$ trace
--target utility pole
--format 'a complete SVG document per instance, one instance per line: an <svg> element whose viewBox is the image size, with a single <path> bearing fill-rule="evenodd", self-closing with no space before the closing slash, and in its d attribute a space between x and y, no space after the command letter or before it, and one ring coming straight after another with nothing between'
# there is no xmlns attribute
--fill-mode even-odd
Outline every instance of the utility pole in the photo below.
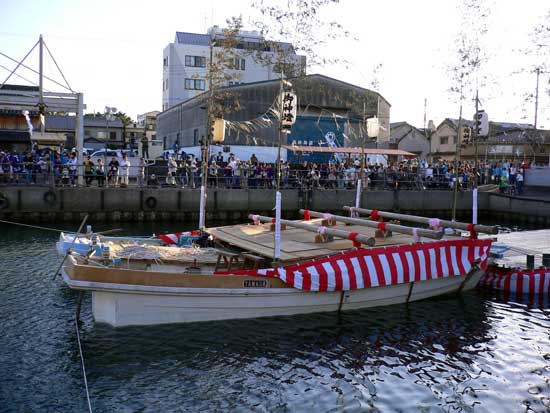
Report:
<svg viewBox="0 0 550 413"><path fill-rule="evenodd" d="M539 89L539 83L540 71L540 67L536 67L536 85L535 104L535 109L534 126L535 130L537 129L538 113L538 109Z"/></svg>
<svg viewBox="0 0 550 413"><path fill-rule="evenodd" d="M359 208L361 207L361 203L363 188L364 179L365 163L365 138L368 138L368 129L366 135L364 132L366 125L366 105L363 101L363 111L362 122L360 126L360 130L361 132L360 136L361 142L361 157L359 181L357 182L356 207Z"/></svg>
<svg viewBox="0 0 550 413"><path fill-rule="evenodd" d="M425 98L424 101L424 110L423 127L424 131L426 130L427 112L427 98Z"/></svg>

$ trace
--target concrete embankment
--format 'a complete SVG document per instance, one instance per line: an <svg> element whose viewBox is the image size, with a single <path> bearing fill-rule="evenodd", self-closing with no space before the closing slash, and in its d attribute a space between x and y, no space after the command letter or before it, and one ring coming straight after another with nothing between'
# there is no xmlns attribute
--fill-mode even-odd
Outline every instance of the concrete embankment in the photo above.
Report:
<svg viewBox="0 0 550 413"><path fill-rule="evenodd" d="M160 188L59 188L54 190L46 187L2 187L0 191L0 219L23 222L54 221L78 221L87 213L91 214L90 220L97 222L140 221L164 220L198 222L200 190ZM362 207L396 211L449 218L452 199L452 191L367 191L363 193ZM271 214L275 203L275 191L266 189L243 190L231 189L209 189L207 201L207 219L223 221L246 220L249 213ZM550 226L550 201L528 199L517 197L507 197L492 193L479 192L479 217L490 216L498 219ZM297 211L301 208L321 211L341 213L343 205L355 205L355 190L326 190L302 191L294 190L283 190L283 215L289 218L298 218ZM468 221L471 216L472 192L458 192L457 218Z"/></svg>

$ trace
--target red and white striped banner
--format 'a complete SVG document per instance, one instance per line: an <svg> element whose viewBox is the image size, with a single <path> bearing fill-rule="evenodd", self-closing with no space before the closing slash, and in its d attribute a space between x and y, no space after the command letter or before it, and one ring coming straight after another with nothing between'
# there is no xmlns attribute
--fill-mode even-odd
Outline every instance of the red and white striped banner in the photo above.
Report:
<svg viewBox="0 0 550 413"><path fill-rule="evenodd" d="M158 235L156 236L157 238L162 240L163 241L168 245L178 245L179 239L180 237L185 236L197 236L201 233L198 231L190 231L186 232L179 232L171 234Z"/></svg>
<svg viewBox="0 0 550 413"><path fill-rule="evenodd" d="M343 291L413 282L455 276L466 275L475 263L485 270L492 240L478 240L468 239L409 244L405 245L352 250L325 258L274 269L227 271L216 274L234 274L277 277L287 284L298 289L310 291Z"/></svg>
<svg viewBox="0 0 550 413"><path fill-rule="evenodd" d="M490 267L481 279L479 283L480 287L488 288L507 292L514 293L519 296L523 294L550 294L550 268L542 268L537 270L515 269L506 269Z"/></svg>

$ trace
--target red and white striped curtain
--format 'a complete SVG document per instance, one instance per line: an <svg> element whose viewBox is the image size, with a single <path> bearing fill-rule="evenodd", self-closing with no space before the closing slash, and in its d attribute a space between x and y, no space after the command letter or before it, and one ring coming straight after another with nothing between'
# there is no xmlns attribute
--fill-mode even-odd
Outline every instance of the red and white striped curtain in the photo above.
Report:
<svg viewBox="0 0 550 413"><path fill-rule="evenodd" d="M450 240L395 246L352 250L325 258L274 269L231 271L234 274L277 277L294 288L310 291L343 291L420 281L468 274L475 263L483 269L486 269L491 240L467 240Z"/></svg>

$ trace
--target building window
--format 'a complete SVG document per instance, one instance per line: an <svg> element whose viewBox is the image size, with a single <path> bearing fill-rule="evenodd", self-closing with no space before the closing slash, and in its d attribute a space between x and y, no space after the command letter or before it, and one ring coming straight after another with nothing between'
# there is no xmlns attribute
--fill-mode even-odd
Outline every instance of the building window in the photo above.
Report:
<svg viewBox="0 0 550 413"><path fill-rule="evenodd" d="M168 57L164 57L163 62L163 67L167 67L168 65Z"/></svg>
<svg viewBox="0 0 550 413"><path fill-rule="evenodd" d="M110 140L116 140L117 138L117 136L116 131L111 131L109 132Z"/></svg>
<svg viewBox="0 0 550 413"><path fill-rule="evenodd" d="M201 56L194 56L186 55L185 58L185 66L196 67L206 67L206 58Z"/></svg>
<svg viewBox="0 0 550 413"><path fill-rule="evenodd" d="M199 134L198 136L199 131L198 129L194 129L193 134L193 146L198 146L199 140Z"/></svg>
<svg viewBox="0 0 550 413"><path fill-rule="evenodd" d="M185 81L185 89L190 90L205 90L205 80L199 79L192 79L186 78Z"/></svg>
<svg viewBox="0 0 550 413"><path fill-rule="evenodd" d="M235 57L231 68L235 70L243 70L243 72L246 68L246 62L244 58L236 57Z"/></svg>
<svg viewBox="0 0 550 413"><path fill-rule="evenodd" d="M440 143L441 145L445 145L448 144L449 137L447 136L444 136L440 137Z"/></svg>
<svg viewBox="0 0 550 413"><path fill-rule="evenodd" d="M457 141L457 137L455 134L453 137L453 145L456 145Z"/></svg>

